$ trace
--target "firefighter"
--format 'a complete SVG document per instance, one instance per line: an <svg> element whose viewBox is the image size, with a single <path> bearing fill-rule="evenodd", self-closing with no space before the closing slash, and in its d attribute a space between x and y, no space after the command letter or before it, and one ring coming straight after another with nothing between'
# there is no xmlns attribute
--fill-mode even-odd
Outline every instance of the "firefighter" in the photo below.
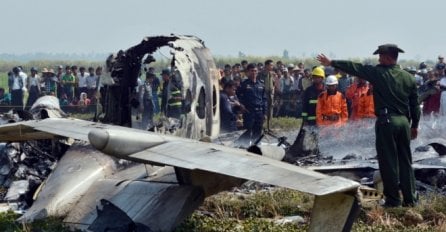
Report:
<svg viewBox="0 0 446 232"><path fill-rule="evenodd" d="M357 114L358 118L362 119L371 118L375 118L374 104L373 93L373 85L369 84L368 83L368 87L367 92L360 97L359 101Z"/></svg>
<svg viewBox="0 0 446 232"><path fill-rule="evenodd" d="M316 122L318 126L324 126L333 125L338 126L342 125L346 123L348 119L348 114L346 100L343 94L337 90L338 81L337 77L333 75L329 75L326 80L327 90L321 93L318 98L316 108Z"/></svg>
<svg viewBox="0 0 446 232"><path fill-rule="evenodd" d="M170 75L170 80L168 85L168 89L167 112L167 117L170 117L180 119L180 118L182 111L182 99L183 101L182 94L182 82L178 72L173 72L171 76Z"/></svg>
<svg viewBox="0 0 446 232"><path fill-rule="evenodd" d="M324 86L323 81L325 77L325 73L323 67L315 67L312 72L312 85L305 90L302 99L303 108L302 111L302 116L304 124L312 126L316 125L316 105L318 100L318 96L324 91Z"/></svg>
<svg viewBox="0 0 446 232"><path fill-rule="evenodd" d="M350 119L354 121L358 120L362 118L370 118L374 117L373 92L370 85L363 78L357 77L355 83L348 87L346 94L346 98L352 102L351 107L351 112Z"/></svg>

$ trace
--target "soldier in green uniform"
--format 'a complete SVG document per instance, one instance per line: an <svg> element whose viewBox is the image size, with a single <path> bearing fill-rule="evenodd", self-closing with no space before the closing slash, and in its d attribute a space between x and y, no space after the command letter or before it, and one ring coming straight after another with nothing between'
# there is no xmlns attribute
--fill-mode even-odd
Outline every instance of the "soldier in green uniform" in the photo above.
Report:
<svg viewBox="0 0 446 232"><path fill-rule="evenodd" d="M397 64L398 54L404 51L394 44L387 44L379 46L373 54L379 54L379 65L376 66L366 65L349 61L331 60L323 54L317 56L318 61L325 66L331 66L344 71L352 75L362 77L374 85L374 94L375 112L377 119L375 126L377 156L384 187L385 207L412 206L416 204L417 200L414 173L412 167L412 157L410 147L410 139L416 139L418 132L418 125L420 118L420 108L418 102L418 97L415 79L412 75L400 68ZM399 194L400 189L403 196L403 203Z"/></svg>

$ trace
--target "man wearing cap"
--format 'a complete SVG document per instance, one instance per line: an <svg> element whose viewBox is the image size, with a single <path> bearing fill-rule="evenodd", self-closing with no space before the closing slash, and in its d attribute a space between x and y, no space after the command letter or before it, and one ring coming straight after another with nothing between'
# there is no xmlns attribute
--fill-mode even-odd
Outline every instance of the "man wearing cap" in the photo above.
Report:
<svg viewBox="0 0 446 232"><path fill-rule="evenodd" d="M42 71L42 75L45 87L45 94L47 95L51 95L55 96L56 95L58 80L55 73L53 69L49 69L45 68Z"/></svg>
<svg viewBox="0 0 446 232"><path fill-rule="evenodd" d="M385 207L412 206L416 205L417 197L415 190L415 182L414 173L412 167L412 159L410 147L410 140L416 138L418 133L418 125L420 118L420 108L418 102L418 97L416 84L413 76L400 68L397 64L398 54L404 51L394 44L385 44L380 46L373 54L379 54L379 65L376 66L366 65L349 61L331 60L323 54L318 55L317 58L320 63L327 66L332 66L355 76L359 76L367 80L374 86L375 114L377 118L375 126L377 156L384 187L385 203ZM403 202L398 191L401 190L403 197Z"/></svg>

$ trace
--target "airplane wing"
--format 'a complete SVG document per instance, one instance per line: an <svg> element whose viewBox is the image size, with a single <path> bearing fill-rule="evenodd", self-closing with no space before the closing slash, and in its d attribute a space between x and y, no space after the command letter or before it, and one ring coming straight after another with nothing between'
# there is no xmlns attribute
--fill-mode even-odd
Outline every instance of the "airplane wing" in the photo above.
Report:
<svg viewBox="0 0 446 232"><path fill-rule="evenodd" d="M180 140L182 141L170 141L147 149L128 156L133 159L142 162L149 161L193 170L197 169L260 182L293 189L317 195L324 195L336 192L342 192L359 187L358 183L341 177L333 176L328 176L293 165L253 154L242 150L217 145L198 142Z"/></svg>
<svg viewBox="0 0 446 232"><path fill-rule="evenodd" d="M24 121L15 123L0 125L0 141L15 142L30 140L51 139L60 136L84 141L88 141L88 133L95 128L109 128L111 125L102 124L88 121L70 118L49 118L42 120L36 120Z"/></svg>
<svg viewBox="0 0 446 232"><path fill-rule="evenodd" d="M256 181L292 189L319 196L358 189L359 183L345 178L334 176L329 176L293 165L257 155L243 150L210 143L170 136L129 128L98 123L75 119L50 118L38 121L28 121L4 125L0 125L0 141L20 141L32 139L42 139L53 138L54 135L88 141L97 149L115 157L143 163L160 164L192 170L197 170L226 175L232 177Z"/></svg>

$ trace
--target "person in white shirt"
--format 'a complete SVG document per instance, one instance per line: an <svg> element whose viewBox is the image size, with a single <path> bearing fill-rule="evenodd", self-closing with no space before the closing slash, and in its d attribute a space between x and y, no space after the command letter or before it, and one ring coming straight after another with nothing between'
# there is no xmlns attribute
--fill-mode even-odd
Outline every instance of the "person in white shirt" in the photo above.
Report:
<svg viewBox="0 0 446 232"><path fill-rule="evenodd" d="M28 89L29 93L26 105L27 106L31 107L37 99L38 98L40 97L41 91L40 87L41 81L40 77L37 75L38 71L35 67L32 67L31 70L31 75L27 78L26 87Z"/></svg>
<svg viewBox="0 0 446 232"><path fill-rule="evenodd" d="M85 72L85 67L80 67L79 70L79 72L77 76L78 84L78 92L81 93L86 93L87 91L87 79L89 75L89 74Z"/></svg>
<svg viewBox="0 0 446 232"><path fill-rule="evenodd" d="M13 67L13 72L8 74L8 83L9 91L11 94L11 106L19 108L23 108L23 89L25 88L23 78L19 75L20 71L21 70L17 67Z"/></svg>
<svg viewBox="0 0 446 232"><path fill-rule="evenodd" d="M87 93L88 97L94 101L95 101L96 97L97 81L97 76L95 75L95 71L93 67L89 67L88 70L89 74L87 77L86 81L87 89Z"/></svg>
<svg viewBox="0 0 446 232"><path fill-rule="evenodd" d="M19 70L19 76L21 77L24 84L27 83L27 79L28 77L26 73L24 71L23 73L23 68L22 66L18 66ZM25 92L27 91L27 87L25 84L23 87L23 91Z"/></svg>

